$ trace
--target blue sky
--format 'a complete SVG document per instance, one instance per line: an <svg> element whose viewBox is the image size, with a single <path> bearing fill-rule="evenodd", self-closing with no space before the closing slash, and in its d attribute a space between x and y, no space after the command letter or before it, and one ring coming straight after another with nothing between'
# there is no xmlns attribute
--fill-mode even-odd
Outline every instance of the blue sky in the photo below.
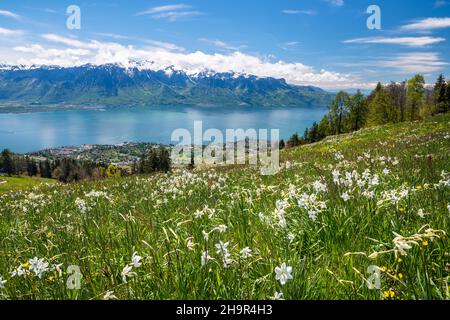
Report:
<svg viewBox="0 0 450 320"><path fill-rule="evenodd" d="M423 73L428 83L433 83L440 72L450 76L450 0L407 1L403 0L267 0L261 1L211 0L161 1L127 0L68 1L62 0L2 0L0 4L0 63L75 65L86 63L127 63L130 59L154 61L154 69L171 65L194 73L206 68L221 71L247 72L262 76L284 77L289 83L315 85L329 89L346 88L371 88L375 82L401 81L417 73ZM382 30L369 30L365 24L369 15L365 10L373 3L381 8ZM70 30L66 27L67 7L73 4L81 8L81 30Z"/></svg>

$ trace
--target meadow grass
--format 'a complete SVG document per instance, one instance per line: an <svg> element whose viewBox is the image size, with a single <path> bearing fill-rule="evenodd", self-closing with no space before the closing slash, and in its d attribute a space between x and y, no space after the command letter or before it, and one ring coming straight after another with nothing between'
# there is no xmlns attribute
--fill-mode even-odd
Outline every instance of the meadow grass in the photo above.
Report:
<svg viewBox="0 0 450 320"><path fill-rule="evenodd" d="M363 130L356 133L329 138L317 144L286 150L281 153L283 170L275 176L260 176L258 168L249 166L198 168L193 171L176 170L169 174L112 179L68 185L45 184L22 191L13 190L0 195L0 299L269 299L277 292L287 299L449 299L450 245L448 237L450 218L450 114L420 122L391 125ZM79 265L82 274L81 289L67 289L68 265ZM276 271L283 263L292 268L291 278L284 284L276 279ZM367 283L376 283L367 270L371 265L380 277L380 287L373 288Z"/></svg>
<svg viewBox="0 0 450 320"><path fill-rule="evenodd" d="M9 191L14 190L21 190L40 185L40 184L45 183L55 183L55 180L33 177L33 178L25 176L15 176L11 177L5 176L0 176L0 193ZM2 181L7 181L3 184Z"/></svg>

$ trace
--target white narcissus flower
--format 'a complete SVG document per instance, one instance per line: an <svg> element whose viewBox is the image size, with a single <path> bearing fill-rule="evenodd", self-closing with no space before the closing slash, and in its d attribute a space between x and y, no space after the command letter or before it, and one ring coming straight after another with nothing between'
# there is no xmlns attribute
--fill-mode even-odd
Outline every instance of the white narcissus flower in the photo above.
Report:
<svg viewBox="0 0 450 320"><path fill-rule="evenodd" d="M219 254L225 252L229 251L228 250L228 248L229 242L223 243L222 241L218 241L220 242L214 246L218 249L217 252Z"/></svg>
<svg viewBox="0 0 450 320"><path fill-rule="evenodd" d="M245 259L251 257L252 255L252 250L248 247L243 248L240 252L240 254L241 258Z"/></svg>
<svg viewBox="0 0 450 320"><path fill-rule="evenodd" d="M3 285L7 282L5 279L4 281L1 275L0 276L0 289L1 289L5 286Z"/></svg>
<svg viewBox="0 0 450 320"><path fill-rule="evenodd" d="M104 300L117 300L119 299L115 296L113 291L108 291L104 294L103 299Z"/></svg>
<svg viewBox="0 0 450 320"><path fill-rule="evenodd" d="M350 198L349 194L346 192L342 194L341 197L346 203Z"/></svg>
<svg viewBox="0 0 450 320"><path fill-rule="evenodd" d="M216 227L215 230L219 231L219 233L225 233L228 227L225 225L220 225Z"/></svg>
<svg viewBox="0 0 450 320"><path fill-rule="evenodd" d="M418 211L418 215L422 218L426 217L425 216L425 213L423 209L419 209Z"/></svg>
<svg viewBox="0 0 450 320"><path fill-rule="evenodd" d="M134 268L138 268L142 266L142 261L141 263L142 257L137 254L137 252L134 252L132 256L132 266L133 264Z"/></svg>
<svg viewBox="0 0 450 320"><path fill-rule="evenodd" d="M122 279L124 283L127 283L127 278L130 278L137 275L135 272L132 272L133 267L132 265L128 265L124 267L121 274L122 275Z"/></svg>
<svg viewBox="0 0 450 320"><path fill-rule="evenodd" d="M203 251L201 258L201 262L202 266L205 266L208 262L208 261L212 259L206 250L204 253Z"/></svg>
<svg viewBox="0 0 450 320"><path fill-rule="evenodd" d="M189 251L193 251L195 246L195 245L190 237L188 240L187 238L187 242L186 245Z"/></svg>
<svg viewBox="0 0 450 320"><path fill-rule="evenodd" d="M283 293L281 292L275 292L273 297L270 299L275 300L285 300L281 297L283 297Z"/></svg>
<svg viewBox="0 0 450 320"><path fill-rule="evenodd" d="M292 275L292 268L291 266L287 266L286 263L282 263L281 267L276 267L275 270L276 276L276 280L279 280L282 285L285 285L287 281L293 279Z"/></svg>

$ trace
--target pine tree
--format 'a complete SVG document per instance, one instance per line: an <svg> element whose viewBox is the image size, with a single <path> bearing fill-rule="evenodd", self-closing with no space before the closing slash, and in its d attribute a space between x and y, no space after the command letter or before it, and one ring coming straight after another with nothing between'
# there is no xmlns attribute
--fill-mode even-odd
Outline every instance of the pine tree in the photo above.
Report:
<svg viewBox="0 0 450 320"><path fill-rule="evenodd" d="M445 102L446 100L445 106L446 104L445 112L446 112L450 111L450 81L448 82L447 83L446 87Z"/></svg>
<svg viewBox="0 0 450 320"><path fill-rule="evenodd" d="M35 161L32 159L27 158L27 172L28 176L32 177L37 175L38 171L38 169Z"/></svg>
<svg viewBox="0 0 450 320"><path fill-rule="evenodd" d="M51 165L49 160L44 160L46 161L41 161L39 164L39 168L40 174L42 178L48 178L48 179L52 178L52 171Z"/></svg>
<svg viewBox="0 0 450 320"><path fill-rule="evenodd" d="M438 78L436 83L434 87L433 94L434 102L437 114L438 113L442 113L446 112L447 107L446 98L446 84L444 76L441 74Z"/></svg>
<svg viewBox="0 0 450 320"><path fill-rule="evenodd" d="M1 154L2 171L5 173L10 176L14 174L15 174L16 170L15 171L15 166L12 154L10 150L8 149L4 149Z"/></svg>

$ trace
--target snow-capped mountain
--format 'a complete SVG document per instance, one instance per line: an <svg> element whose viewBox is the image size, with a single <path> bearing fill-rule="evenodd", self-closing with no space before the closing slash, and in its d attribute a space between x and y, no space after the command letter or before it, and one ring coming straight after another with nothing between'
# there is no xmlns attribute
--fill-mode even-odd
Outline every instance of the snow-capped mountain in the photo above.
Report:
<svg viewBox="0 0 450 320"><path fill-rule="evenodd" d="M333 96L318 88L306 86L292 86L282 79L262 78L252 75L233 72L217 73L212 70L190 71L179 70L172 66L162 67L151 61L130 61L125 65L114 64L96 65L90 64L72 67L26 65L0 65L0 103L11 105L48 105L52 104L73 105L163 105L171 104L200 105L268 106L279 107L305 106L318 107L327 106Z"/></svg>

